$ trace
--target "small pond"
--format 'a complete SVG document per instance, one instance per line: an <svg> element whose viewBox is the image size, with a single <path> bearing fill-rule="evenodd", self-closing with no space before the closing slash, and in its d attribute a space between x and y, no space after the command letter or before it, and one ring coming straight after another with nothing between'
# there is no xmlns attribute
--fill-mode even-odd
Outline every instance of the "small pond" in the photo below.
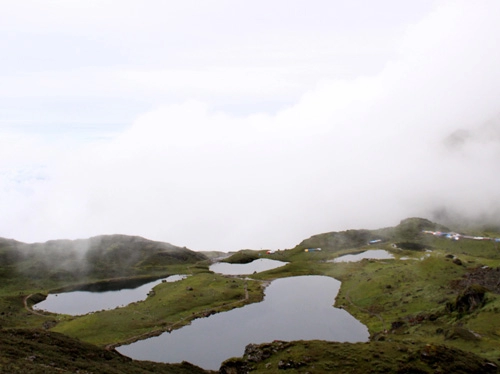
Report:
<svg viewBox="0 0 500 374"><path fill-rule="evenodd" d="M332 278L324 276L299 276L274 280L266 289L264 301L210 316L210 317L195 320L189 325L177 330L116 348L119 352L134 359L173 363L186 361L210 370L218 370L222 362L229 358L242 356L246 345L252 343L256 344L276 340L311 340L315 339L345 342L361 342L368 341L369 335L367 328L344 310L332 307L340 286L340 282Z"/></svg>
<svg viewBox="0 0 500 374"><path fill-rule="evenodd" d="M269 259L258 259L246 264L236 264L220 262L211 265L209 269L216 273L227 275L243 275L257 273L277 268L288 264L285 262Z"/></svg>
<svg viewBox="0 0 500 374"><path fill-rule="evenodd" d="M125 288L118 290L98 291L100 292L78 291L67 292L56 294L49 294L45 300L33 306L33 309L44 310L55 313L73 315L83 315L92 312L103 310L112 309L130 304L130 303L144 300L151 289L163 281L171 282L184 279L186 275L172 275L165 279L149 282L138 287L129 289Z"/></svg>
<svg viewBox="0 0 500 374"><path fill-rule="evenodd" d="M343 262L355 262L360 261L364 259L375 259L379 260L384 259L394 259L394 256L386 250L377 249L375 250L368 250L361 253L344 255L327 262L336 262L334 263Z"/></svg>

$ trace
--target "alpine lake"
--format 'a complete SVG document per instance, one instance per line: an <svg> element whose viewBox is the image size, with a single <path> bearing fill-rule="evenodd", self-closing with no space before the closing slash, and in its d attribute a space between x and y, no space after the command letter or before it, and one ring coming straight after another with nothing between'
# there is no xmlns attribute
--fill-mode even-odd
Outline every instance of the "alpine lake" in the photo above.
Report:
<svg viewBox="0 0 500 374"><path fill-rule="evenodd" d="M206 318L195 319L187 326L116 348L118 352L133 359L172 363L187 361L208 370L217 370L223 361L232 357L241 356L244 352L245 346L251 343L256 344L278 340L288 341L295 340L320 340L344 342L364 342L369 340L368 328L344 310L332 307L341 284L339 280L326 276L306 275L275 279L266 287L264 300L228 311L211 315ZM81 315L105 309L112 309L145 299L153 287L163 282L182 281L185 276L177 275L147 283L135 288L115 290L100 290L100 292L76 291L49 295L46 300L36 305L35 309L64 314ZM209 269L213 272L232 276L251 277L252 274L288 265L286 262L267 259L259 259L247 264L214 263Z"/></svg>

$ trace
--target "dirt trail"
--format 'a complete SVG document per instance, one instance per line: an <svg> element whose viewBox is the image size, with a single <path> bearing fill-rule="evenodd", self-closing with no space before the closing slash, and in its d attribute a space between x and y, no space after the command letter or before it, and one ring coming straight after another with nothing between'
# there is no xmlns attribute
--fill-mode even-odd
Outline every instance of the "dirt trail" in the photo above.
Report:
<svg viewBox="0 0 500 374"><path fill-rule="evenodd" d="M24 307L28 312L39 316L45 316L45 314L38 312L34 310L30 307L28 305L28 301L31 296L33 296L33 294L30 294L25 297L24 297L23 301Z"/></svg>
<svg viewBox="0 0 500 374"><path fill-rule="evenodd" d="M138 335L134 336L119 343L115 343L105 346L105 349L111 350L121 345L129 344L140 340L159 335L165 332L170 332L179 326L182 327L186 321L191 321L197 318L210 316L212 314L217 313L214 308L210 309L204 310L190 316L182 318L176 322L170 324L166 327L148 332ZM222 305L225 307L243 303L249 300L249 296L248 287L245 281L245 298L228 304ZM267 282L262 282L266 285Z"/></svg>

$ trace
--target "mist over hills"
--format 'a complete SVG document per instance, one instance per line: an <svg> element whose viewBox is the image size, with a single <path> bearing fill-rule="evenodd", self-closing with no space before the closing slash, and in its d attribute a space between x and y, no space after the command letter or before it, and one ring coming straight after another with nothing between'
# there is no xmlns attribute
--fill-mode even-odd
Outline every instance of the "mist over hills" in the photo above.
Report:
<svg viewBox="0 0 500 374"><path fill-rule="evenodd" d="M414 240L425 241L425 237L421 234L423 230L442 231L450 231L450 229L442 224L436 223L424 218L413 217L404 219L396 227L390 227L373 230L362 229L358 230L353 229L337 232L331 232L314 235L298 244L298 248L305 248L318 247L328 250L339 250L349 248L355 248L365 245L372 240L389 241L401 241Z"/></svg>
<svg viewBox="0 0 500 374"><path fill-rule="evenodd" d="M30 279L37 280L50 279L56 281L75 281L86 278L112 278L130 276L139 276L163 269L168 265L194 263L208 259L204 254L163 242L152 241L138 236L116 235L102 235L86 239L70 240L51 240L44 243L27 244L11 239L0 238L0 261L4 266L0 277L6 278L14 272L20 273Z"/></svg>
<svg viewBox="0 0 500 374"><path fill-rule="evenodd" d="M184 247L175 246L169 243L150 240L138 236L116 235L97 236L86 239L69 240L63 239L29 244L12 239L0 238L0 277L7 284L18 276L30 280L33 287L44 285L67 283L75 284L93 280L153 276L167 274L172 267L206 261L219 256L224 252L197 252ZM449 231L447 227L422 218L409 218L401 221L398 226L373 230L350 230L317 234L301 241L293 248L300 249L315 247L336 251L341 249L363 245L374 239L401 241L414 239L425 240L421 234L421 230L436 230ZM256 251L248 250L240 253L250 252L253 258L258 255Z"/></svg>
<svg viewBox="0 0 500 374"><path fill-rule="evenodd" d="M194 263L219 256L225 252L200 252L177 246L164 242L150 240L142 237L117 234L113 235L102 235L84 239L70 240L66 239L52 240L42 243L25 243L12 239L0 238L0 261L4 266L4 275L7 270L19 272L30 278L39 279L49 278L57 281L74 280L86 277L103 278L138 276L156 270L163 269L167 266ZM413 239L421 235L421 230L433 230L450 231L448 227L423 218L413 218L403 219L397 226L373 230L361 229L352 229L344 231L335 231L317 234L303 240L294 247L297 248L319 247L334 250L360 246L373 239L392 240L404 240Z"/></svg>

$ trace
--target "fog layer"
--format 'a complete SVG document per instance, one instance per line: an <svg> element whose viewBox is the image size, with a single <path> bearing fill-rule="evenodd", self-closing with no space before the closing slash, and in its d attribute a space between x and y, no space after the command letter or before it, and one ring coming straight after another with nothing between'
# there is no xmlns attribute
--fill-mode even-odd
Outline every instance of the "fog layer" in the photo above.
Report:
<svg viewBox="0 0 500 374"><path fill-rule="evenodd" d="M10 133L0 139L2 197L0 201L0 235L30 241L121 233L165 241L197 250L234 250L242 248L287 248L314 234L351 228L377 228L396 224L407 216L485 218L494 221L500 210L500 94L499 3L495 1L438 2L433 12L406 29L397 52L378 73L341 80L321 80L292 103L274 112L233 113L204 100L188 100L160 105L141 115L123 131L107 140L72 148ZM220 76L222 85L226 76L223 69ZM268 86L257 87L265 92Z"/></svg>

